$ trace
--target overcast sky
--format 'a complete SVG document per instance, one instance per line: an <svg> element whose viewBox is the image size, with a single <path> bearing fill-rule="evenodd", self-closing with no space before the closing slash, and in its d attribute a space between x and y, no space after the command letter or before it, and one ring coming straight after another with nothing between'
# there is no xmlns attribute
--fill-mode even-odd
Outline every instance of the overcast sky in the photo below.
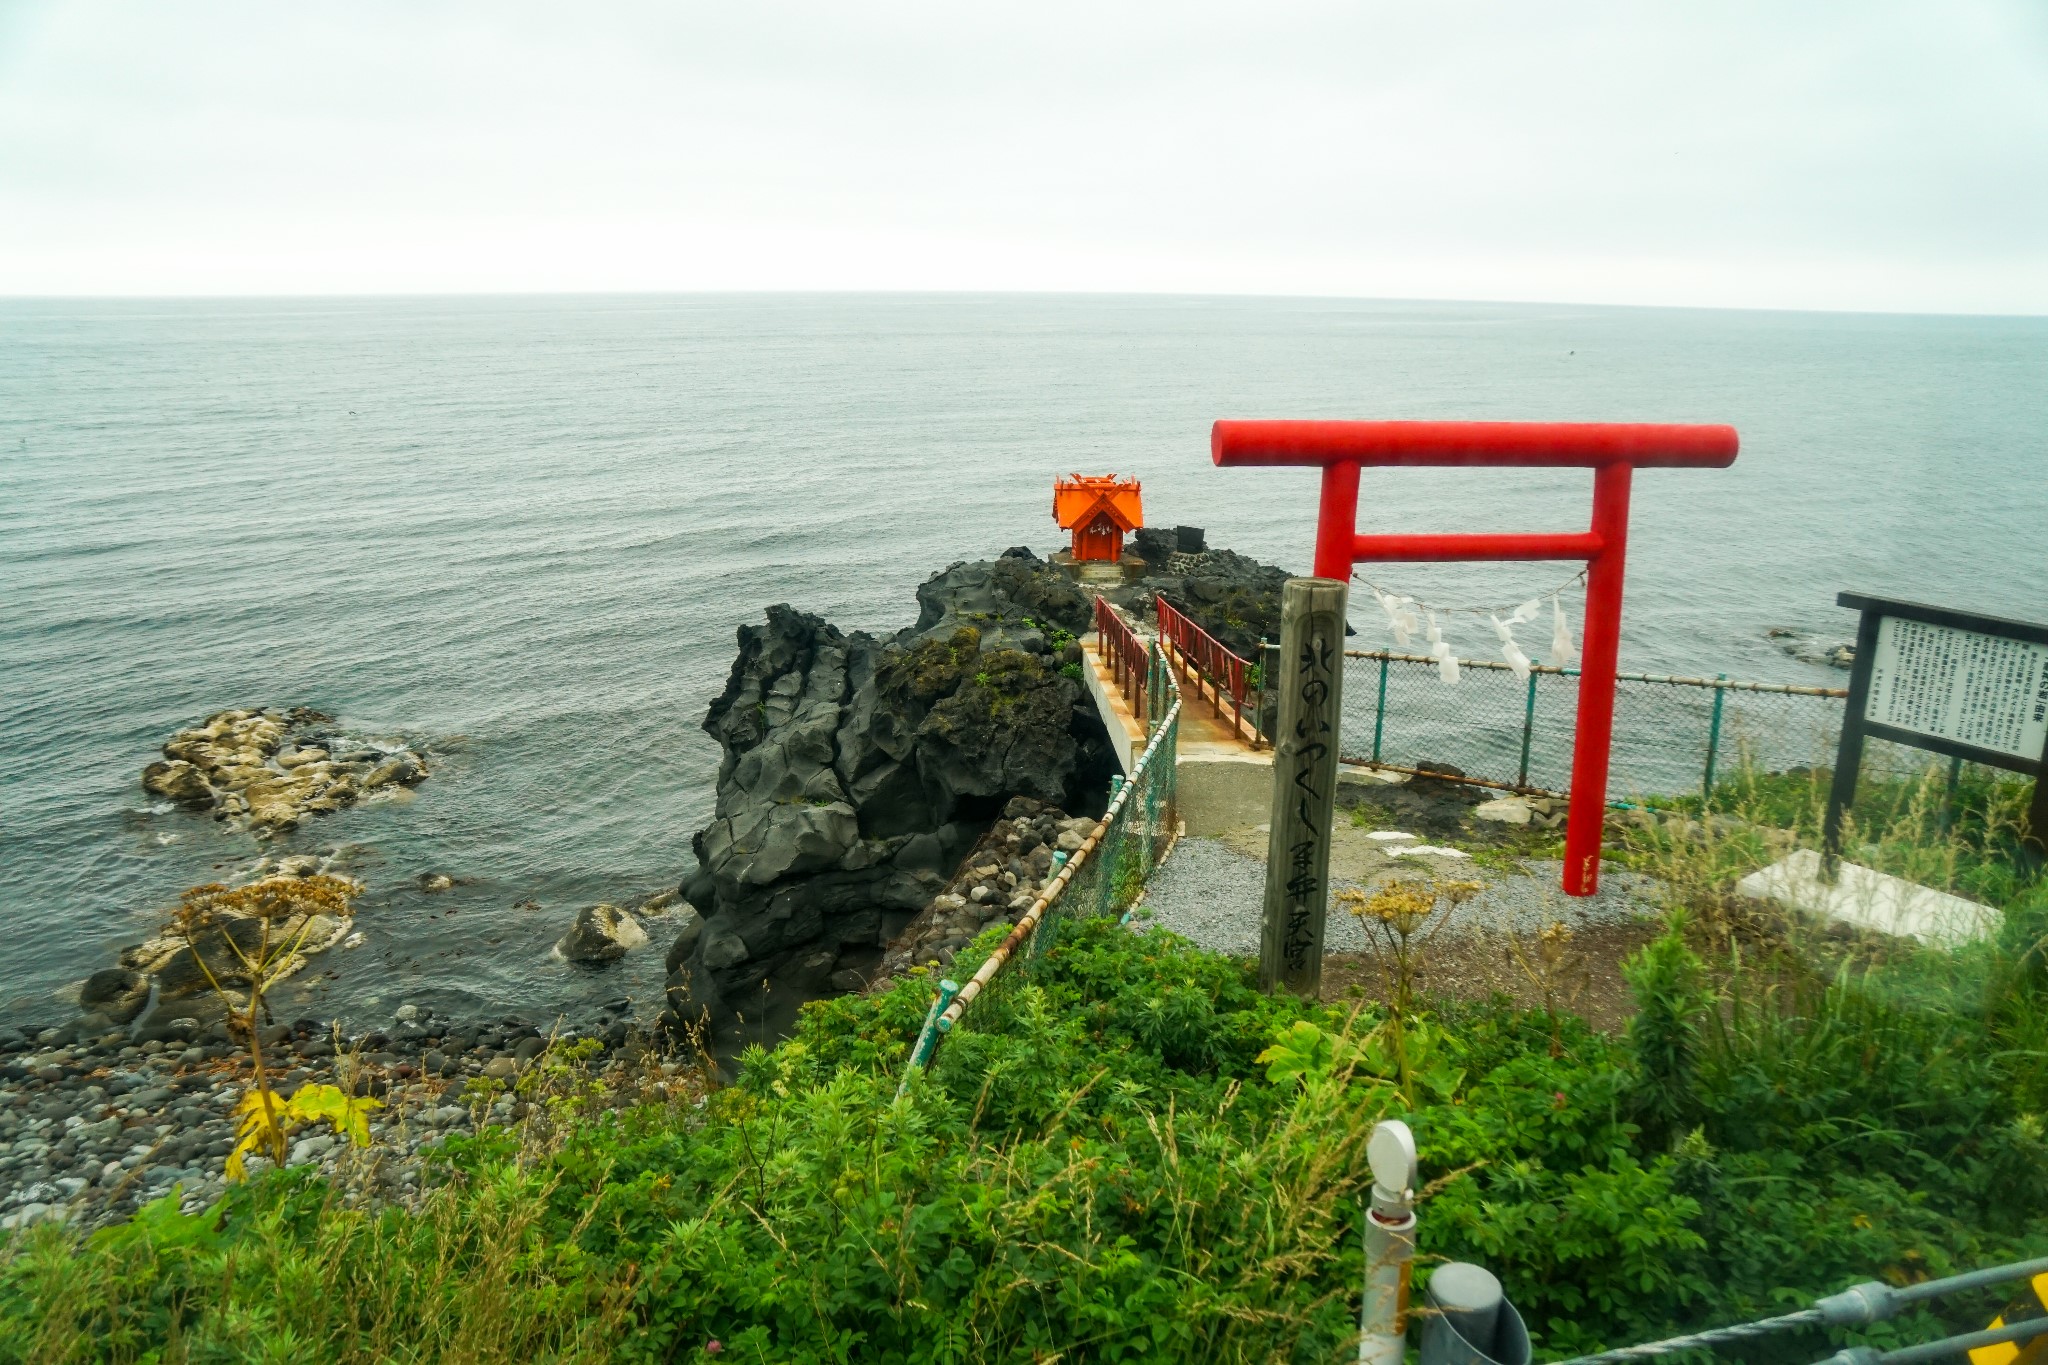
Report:
<svg viewBox="0 0 2048 1365"><path fill-rule="evenodd" d="M769 289L1186 291L2048 314L2048 0L1468 4L1445 0L872 3L858 0L631 3L46 3L0 0L0 294L136 294Z"/></svg>

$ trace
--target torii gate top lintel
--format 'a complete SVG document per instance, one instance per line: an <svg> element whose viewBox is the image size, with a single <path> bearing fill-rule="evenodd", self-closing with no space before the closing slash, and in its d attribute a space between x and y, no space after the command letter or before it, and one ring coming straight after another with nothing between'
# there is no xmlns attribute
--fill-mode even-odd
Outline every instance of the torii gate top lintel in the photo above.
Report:
<svg viewBox="0 0 2048 1365"><path fill-rule="evenodd" d="M1721 468L1733 463L1739 446L1735 428L1724 425L1628 423L1551 423L1476 421L1220 420L1212 428L1212 457L1217 466L1361 464L1379 466L1588 467L1624 462L1637 467Z"/></svg>
<svg viewBox="0 0 2048 1365"><path fill-rule="evenodd" d="M1315 576L1348 582L1358 561L1440 562L1486 560L1583 559L1588 567L1580 684L1563 886L1573 896L1595 892L1604 819L1631 477L1635 468L1726 468L1738 455L1736 429L1727 425L1422 421L1218 420L1212 428L1212 459L1217 466L1314 466L1323 469L1314 566ZM1591 524L1587 531L1525 534L1356 534L1360 468L1367 467L1591 468L1594 472Z"/></svg>

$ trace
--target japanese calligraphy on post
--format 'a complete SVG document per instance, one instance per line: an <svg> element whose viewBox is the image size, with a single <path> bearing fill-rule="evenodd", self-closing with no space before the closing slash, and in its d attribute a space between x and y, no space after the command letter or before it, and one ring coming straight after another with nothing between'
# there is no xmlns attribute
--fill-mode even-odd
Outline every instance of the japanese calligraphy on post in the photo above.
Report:
<svg viewBox="0 0 2048 1365"><path fill-rule="evenodd" d="M1346 585L1331 580L1294 579L1283 590L1279 729L1274 751L1274 789L1261 954L1261 982L1268 991L1280 986L1312 998L1319 990L1328 900L1328 869L1339 755Z"/></svg>

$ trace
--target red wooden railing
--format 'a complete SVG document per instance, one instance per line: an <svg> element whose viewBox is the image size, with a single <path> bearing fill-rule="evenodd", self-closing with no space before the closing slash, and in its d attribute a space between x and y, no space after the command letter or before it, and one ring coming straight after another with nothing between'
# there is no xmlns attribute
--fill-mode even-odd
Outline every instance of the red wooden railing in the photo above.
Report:
<svg viewBox="0 0 2048 1365"><path fill-rule="evenodd" d="M1250 687L1250 662L1228 650L1192 620L1174 608L1163 596L1155 599L1161 642L1170 648L1173 657L1201 695L1207 697L1221 720L1228 714L1238 733L1255 744L1259 742L1256 689ZM1249 724L1246 720L1247 704L1253 715Z"/></svg>
<svg viewBox="0 0 2048 1365"><path fill-rule="evenodd" d="M1095 625L1101 655L1135 714L1141 718L1148 716L1146 691L1150 675L1149 654L1145 643L1106 598L1097 597L1095 601Z"/></svg>

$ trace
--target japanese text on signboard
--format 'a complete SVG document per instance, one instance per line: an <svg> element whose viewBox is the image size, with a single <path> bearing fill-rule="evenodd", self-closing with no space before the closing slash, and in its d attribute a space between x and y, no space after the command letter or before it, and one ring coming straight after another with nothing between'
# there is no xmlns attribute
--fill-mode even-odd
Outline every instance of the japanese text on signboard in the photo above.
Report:
<svg viewBox="0 0 2048 1365"><path fill-rule="evenodd" d="M1868 721L2020 758L2039 758L2048 739L2048 645L2014 639L1889 615L1881 620L1871 667L1869 696L1864 715Z"/></svg>

